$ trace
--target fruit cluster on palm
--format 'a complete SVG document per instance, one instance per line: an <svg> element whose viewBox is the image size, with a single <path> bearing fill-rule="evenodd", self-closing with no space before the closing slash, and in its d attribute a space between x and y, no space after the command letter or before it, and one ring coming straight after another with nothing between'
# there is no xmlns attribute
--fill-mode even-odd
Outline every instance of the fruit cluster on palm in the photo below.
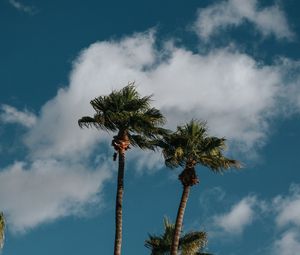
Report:
<svg viewBox="0 0 300 255"><path fill-rule="evenodd" d="M121 255L122 233L122 210L124 185L125 153L132 146L136 146L142 149L152 149L161 148L165 159L165 164L169 167L174 168L180 166L184 168L179 178L183 186L183 191L181 200L178 211L175 225L165 221L165 229L166 233L160 237L150 236L150 240L146 242L146 246L152 249L152 254L166 254L177 255L179 249L183 255L202 254L197 251L206 243L206 235L202 232L192 232L180 238L184 213L189 193L191 187L199 182L195 169L196 165L200 164L218 173L222 172L232 167L239 167L239 163L226 157L222 154L225 147L225 138L209 137L204 123L194 120L183 126L178 126L176 132L172 132L161 127L165 123L165 119L159 110L151 106L151 96L141 97L132 82L122 89L112 91L108 96L101 96L96 98L90 102L95 111L94 117L89 116L83 117L78 121L79 127L91 127L115 133L111 144L115 151L113 158L115 161L118 156L118 172L115 213L115 236L114 255Z"/></svg>

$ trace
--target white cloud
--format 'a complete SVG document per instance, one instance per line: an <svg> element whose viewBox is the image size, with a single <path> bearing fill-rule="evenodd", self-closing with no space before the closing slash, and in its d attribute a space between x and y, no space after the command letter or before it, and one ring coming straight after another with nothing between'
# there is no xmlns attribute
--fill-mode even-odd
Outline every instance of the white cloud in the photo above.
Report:
<svg viewBox="0 0 300 255"><path fill-rule="evenodd" d="M287 39L293 39L293 34L288 25L285 15L278 5L269 6L263 8L259 8L259 2L256 0L226 0L228 1L223 1L199 10L197 20L194 25L197 33L202 39L207 40L212 36L222 30L232 27L236 27L247 21L253 24L258 31L264 36L274 35L278 39L286 38Z"/></svg>
<svg viewBox="0 0 300 255"><path fill-rule="evenodd" d="M152 174L159 170L160 169L165 165L162 154L161 150L153 151L147 151L141 150L137 148L132 148L128 154L127 160L131 162L131 166L136 170L138 174L142 174L147 173Z"/></svg>
<svg viewBox="0 0 300 255"><path fill-rule="evenodd" d="M36 7L32 6L29 6L24 4L19 1L13 0L9 0L8 2L15 8L20 11L33 15L37 13L37 11Z"/></svg>
<svg viewBox="0 0 300 255"><path fill-rule="evenodd" d="M10 166L0 172L0 204L7 218L9 229L14 232L23 232L43 223L49 222L59 218L71 215L78 215L82 214L88 205L101 205L101 196L97 196L102 191L104 181L108 179L110 175L107 169L107 165L103 165L94 171L90 169L86 170L86 166L79 164L67 163L62 161L52 160L38 160L30 164L23 162L17 162Z"/></svg>
<svg viewBox="0 0 300 255"><path fill-rule="evenodd" d="M225 196L224 191L216 187L203 194L200 198L201 200L201 204L204 203L205 214L204 218L207 218L206 224L208 228L209 235L214 238L225 240L232 240L231 238L243 233L247 226L259 223L260 227L266 231L271 231L270 236L270 243L263 248L264 254L285 255L293 255L298 254L300 247L300 223L299 219L300 211L299 207L300 191L300 184L291 184L288 195L279 195L273 198L266 200L259 199L254 195L249 195L241 199L233 205L229 211L224 213L211 216L215 208L210 208L211 204L204 199L211 200L219 199L218 204L224 205L228 203L229 198Z"/></svg>
<svg viewBox="0 0 300 255"><path fill-rule="evenodd" d="M34 174L35 165L43 163L57 175L62 175L63 183L73 176L67 169L83 169L82 163L95 152L95 148L99 148L110 160L113 150L110 145L111 134L92 129L81 130L76 122L82 116L95 114L89 103L96 96L110 93L112 89L121 88L130 81L135 81L142 95L154 94L154 105L162 109L169 121L168 125L172 128L192 118L204 119L208 121L211 134L225 137L235 144L239 144L239 150L249 151L265 143L269 133L268 121L271 117L280 115L282 91L288 91L289 86L295 84L294 79L283 82L284 75L282 71L286 65L279 63L269 66L256 62L252 57L229 48L212 50L207 54L196 54L186 49L176 47L168 43L159 50L155 48L155 34L151 32L138 34L115 41L97 42L82 51L74 63L69 85L59 90L56 96L43 105L35 124L24 135L24 140L29 152L27 156L31 163L25 163L30 170L19 171L20 182L11 187L25 186L27 175ZM30 220L20 220L19 207L9 203L21 190L15 193L0 191L6 208L16 229L36 226L37 224L66 215L76 214L77 209L70 206L65 206L64 202L80 195L72 191L63 189L55 202L49 201L52 206L47 212L46 216L36 216L36 220L31 220L29 216L44 210L44 205L35 204L26 212ZM232 231L242 231L242 226L249 224L253 212L247 200L232 210L240 215L240 224L233 225ZM153 156L149 165L149 156L143 153L137 158L132 150L128 150L128 158L135 162L138 168L159 168L159 157ZM81 177L88 180L85 185L91 188L80 201L83 205L98 193L99 185L88 183L97 179L101 186L102 180L98 175L90 180L88 171L78 171ZM41 201L48 201L47 193L39 192ZM44 181L42 173L35 179L37 184ZM284 104L290 101L287 95ZM0 175L0 184L5 175ZM34 190L39 190L41 186L37 185ZM15 173L7 170L8 173Z"/></svg>
<svg viewBox="0 0 300 255"><path fill-rule="evenodd" d="M299 228L300 224L300 184L291 184L289 192L286 196L282 195L278 196L273 199L272 207L275 211L276 215L275 220L277 228L280 231L284 230L280 237L275 240L272 246L272 254L279 255L291 255L298 254L300 250L300 232Z"/></svg>
<svg viewBox="0 0 300 255"><path fill-rule="evenodd" d="M155 42L153 33L144 33L125 38L119 41L101 42L92 45L83 51L75 62L68 87L60 89L56 97L52 99L43 106L40 117L35 126L28 133L25 140L33 155L38 157L51 155L63 157L90 151L100 140L105 141L109 136L103 132L92 130L80 130L76 123L81 116L93 114L93 110L89 103L91 99L99 95L107 94L114 88L120 88L130 81L136 81L141 94L154 94L154 104L164 112L169 120L168 125L172 128L192 118L207 119L211 134L227 137L231 141L239 144L239 149L248 150L264 143L268 133L268 117L278 114L280 108L278 99L284 86L279 65L264 66L247 55L227 48L211 51L208 55L195 54L188 50L167 45L159 51L154 46Z"/></svg>
<svg viewBox="0 0 300 255"><path fill-rule="evenodd" d="M274 200L274 209L275 207L278 213L276 220L277 224L277 225L281 227L291 225L300 226L300 186L294 184L294 185L291 186L289 195L285 197L283 196L277 196Z"/></svg>
<svg viewBox="0 0 300 255"><path fill-rule="evenodd" d="M300 248L300 233L295 230L289 230L282 235L280 239L276 240L273 246L272 254L277 255L294 255L299 254Z"/></svg>
<svg viewBox="0 0 300 255"><path fill-rule="evenodd" d="M255 215L254 208L253 208L257 202L255 197L246 197L233 206L229 212L222 215L215 216L214 219L214 224L218 227L222 229L223 231L236 235L242 233L246 226L247 226L252 223L253 220Z"/></svg>
<svg viewBox="0 0 300 255"><path fill-rule="evenodd" d="M0 117L0 121L6 123L16 123L24 126L29 128L30 127L34 126L34 125L36 122L36 116L31 112L25 109L24 111L19 111L15 108L11 106L3 104L1 107Z"/></svg>
<svg viewBox="0 0 300 255"><path fill-rule="evenodd" d="M284 104L281 105L284 109L285 114L290 115L290 114L299 113L300 111L300 61L293 61L289 59L285 58L281 58L280 60L280 64L282 73L282 80L286 82L290 86L287 86L283 89L281 93L283 96L283 100L285 100Z"/></svg>
<svg viewBox="0 0 300 255"><path fill-rule="evenodd" d="M94 111L90 105L90 100L100 95L109 94L113 88L120 88L127 84L128 81L132 81L143 73L141 69L153 62L153 42L152 35L138 35L115 43L105 42L92 44L89 48L83 51L75 62L73 70L71 74L69 87L59 90L56 97L47 102L42 108L39 120L35 126L30 130L25 139L26 143L35 157L49 157L50 155L56 157L74 157L75 154L80 155L91 152L95 145L102 141L106 142L111 136L104 132L100 132L93 129L87 130L81 130L77 124L78 119L86 115L93 115Z"/></svg>

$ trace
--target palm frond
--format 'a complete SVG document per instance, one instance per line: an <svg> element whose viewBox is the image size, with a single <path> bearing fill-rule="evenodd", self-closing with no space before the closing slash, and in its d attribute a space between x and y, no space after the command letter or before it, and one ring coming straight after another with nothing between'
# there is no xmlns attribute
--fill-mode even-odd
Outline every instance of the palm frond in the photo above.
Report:
<svg viewBox="0 0 300 255"><path fill-rule="evenodd" d="M81 128L85 127L89 127L92 126L97 125L97 123L95 119L91 117L87 116L86 116L82 117L82 118L78 120L78 124Z"/></svg>
<svg viewBox="0 0 300 255"><path fill-rule="evenodd" d="M5 220L4 215L1 211L0 214L0 251L3 248L5 236Z"/></svg>
<svg viewBox="0 0 300 255"><path fill-rule="evenodd" d="M199 147L200 147L199 149L206 153L214 152L214 150L221 150L221 151L226 149L226 145L225 143L226 139L225 138L211 137L205 137L201 142Z"/></svg>
<svg viewBox="0 0 300 255"><path fill-rule="evenodd" d="M221 155L218 156L214 155L203 155L200 159L199 157L199 162L203 165L209 168L213 171L217 173L221 173L231 168L235 168L237 169L241 168L241 163L238 161L231 159L225 157Z"/></svg>
<svg viewBox="0 0 300 255"><path fill-rule="evenodd" d="M159 127L164 124L165 120L164 116L160 113L160 111L154 108L151 108L144 112L135 112L131 114L128 118L128 127L131 132L143 133L146 136L151 137L155 137L155 135L160 133L160 131L164 130Z"/></svg>
<svg viewBox="0 0 300 255"><path fill-rule="evenodd" d="M173 237L175 229L175 224L171 223L171 222L166 216L164 219L164 233L160 235L149 235L149 239L145 241L145 246L151 250L151 255L169 255ZM195 232L190 232L181 236L179 242L179 249L182 255L190 255L203 254L200 252L207 244L207 236L205 232L193 231Z"/></svg>
<svg viewBox="0 0 300 255"><path fill-rule="evenodd" d="M144 136L140 135L138 135L128 134L128 137L132 146L136 146L143 150L146 149L155 150L156 146L155 145L151 140Z"/></svg>
<svg viewBox="0 0 300 255"><path fill-rule="evenodd" d="M104 130L109 131L116 131L118 130L115 124L108 115L104 116L99 113L97 114L95 114L94 117L85 116L78 120L78 123L81 128L85 127L89 128L90 127L95 127L95 128Z"/></svg>
<svg viewBox="0 0 300 255"><path fill-rule="evenodd" d="M182 247L182 255L192 255L196 254L196 252L203 248L207 245L207 234L204 232L189 232L181 238L179 245Z"/></svg>

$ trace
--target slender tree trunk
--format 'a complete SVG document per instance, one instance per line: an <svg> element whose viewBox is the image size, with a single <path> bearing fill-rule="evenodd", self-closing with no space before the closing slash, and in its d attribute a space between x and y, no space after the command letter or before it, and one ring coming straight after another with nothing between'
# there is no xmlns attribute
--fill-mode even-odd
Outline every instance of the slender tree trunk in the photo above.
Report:
<svg viewBox="0 0 300 255"><path fill-rule="evenodd" d="M122 235L122 204L123 200L124 184L124 178L125 158L125 150L120 149L118 154L119 158L118 173L118 178L117 191L116 198L115 219L115 240L114 251L114 255L121 255Z"/></svg>
<svg viewBox="0 0 300 255"><path fill-rule="evenodd" d="M174 236L173 237L171 249L171 255L177 255L178 251L178 250L180 235L182 227L183 219L186 206L190 190L190 186L188 185L183 185L183 190L181 199L177 214L177 216L175 226Z"/></svg>

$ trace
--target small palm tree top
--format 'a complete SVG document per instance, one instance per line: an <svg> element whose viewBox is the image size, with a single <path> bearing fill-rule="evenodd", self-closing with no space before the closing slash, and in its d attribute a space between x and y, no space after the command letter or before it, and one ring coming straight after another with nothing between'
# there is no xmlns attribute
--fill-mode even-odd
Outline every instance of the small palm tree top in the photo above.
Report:
<svg viewBox="0 0 300 255"><path fill-rule="evenodd" d="M4 215L1 211L0 214L0 249L2 249L4 244L4 240L5 228L5 220Z"/></svg>
<svg viewBox="0 0 300 255"><path fill-rule="evenodd" d="M199 163L211 169L216 172L221 172L231 167L239 168L240 164L238 161L228 158L223 155L223 151L226 149L225 138L220 138L208 135L207 130L206 123L194 119L182 126L178 126L175 132L165 136L159 145L162 147L166 165L172 168L189 164L195 165Z"/></svg>
<svg viewBox="0 0 300 255"><path fill-rule="evenodd" d="M158 135L165 133L165 129L160 127L165 123L165 119L159 110L150 106L152 96L141 97L137 91L134 83L131 83L120 90L113 90L108 96L100 96L94 99L90 102L96 112L93 117L87 116L81 118L78 122L80 127L94 127L108 131L118 132L120 134L125 132L131 144L135 146L138 146L143 149L146 148L154 149L154 146L149 139L156 137Z"/></svg>
<svg viewBox="0 0 300 255"><path fill-rule="evenodd" d="M164 233L161 235L149 235L149 239L145 241L145 247L151 249L151 255L166 255L170 254L170 249L175 229L175 224L171 223L169 219L165 217L164 220ZM182 255L195 255L197 254L202 255L206 254L198 251L202 249L207 245L207 236L205 232L193 231L188 233L181 236L179 243L179 248Z"/></svg>

